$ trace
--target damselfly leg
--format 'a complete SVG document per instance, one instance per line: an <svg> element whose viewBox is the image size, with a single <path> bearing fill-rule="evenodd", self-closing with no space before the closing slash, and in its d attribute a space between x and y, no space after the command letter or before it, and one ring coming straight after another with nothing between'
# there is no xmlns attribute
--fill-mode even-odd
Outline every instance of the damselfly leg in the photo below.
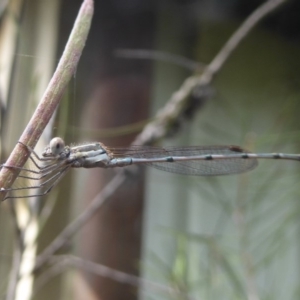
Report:
<svg viewBox="0 0 300 300"><path fill-rule="evenodd" d="M28 163L27 162L23 168L18 167L2 165L1 167L10 168L15 168L21 170L15 182L11 188L7 189L2 189L1 192L10 192L4 199L13 198L26 198L33 197L42 196L50 192L53 187L59 182L60 178L64 176L67 171L69 170L70 166L65 160L60 160L56 157L40 157L34 150L20 142L30 153L28 161L32 163L34 168L27 167ZM39 190L38 192L33 194L34 193L30 192L35 190ZM33 181L36 183L29 183Z"/></svg>

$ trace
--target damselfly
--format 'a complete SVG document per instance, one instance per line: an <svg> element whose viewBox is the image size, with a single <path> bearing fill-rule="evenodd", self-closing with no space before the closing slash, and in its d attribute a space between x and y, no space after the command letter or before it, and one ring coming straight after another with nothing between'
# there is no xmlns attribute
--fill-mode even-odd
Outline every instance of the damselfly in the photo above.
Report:
<svg viewBox="0 0 300 300"><path fill-rule="evenodd" d="M8 189L1 189L2 192L13 192L18 194L7 195L5 199L12 198L25 198L45 195L50 191L71 168L106 168L123 167L131 165L147 165L165 171L185 175L210 176L236 174L250 171L258 165L257 158L270 159L275 159L300 160L300 155L294 154L270 153L262 153L258 154L249 152L237 146L202 146L180 147L171 147L165 148L145 146L133 146L122 148L112 148L98 142L92 143L88 143L77 146L65 146L64 141L60 138L56 137L51 140L49 146L46 147L40 158L34 150L28 149L31 153L30 158L36 169L21 168L17 181L26 180L35 180L36 184L28 186L20 183L15 187ZM33 191L37 189L36 193L25 194L25 191ZM9 167L4 165L1 167Z"/></svg>

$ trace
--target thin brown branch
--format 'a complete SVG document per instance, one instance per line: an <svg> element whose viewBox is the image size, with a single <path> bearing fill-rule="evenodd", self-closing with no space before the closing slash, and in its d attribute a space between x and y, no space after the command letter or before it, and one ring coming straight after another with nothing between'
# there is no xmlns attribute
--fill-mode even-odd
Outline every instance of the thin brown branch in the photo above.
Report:
<svg viewBox="0 0 300 300"><path fill-rule="evenodd" d="M221 69L224 64L232 53L255 26L265 17L281 5L288 0L269 0L264 3L255 10L241 25L234 33L208 66L201 75L188 77L183 83L181 87L173 94L167 103L157 114L154 121L148 124L140 134L136 138L133 143L137 145L149 144L166 136L168 132L169 124L177 120L184 109L187 101L196 87L204 89L211 83L214 77Z"/></svg>
<svg viewBox="0 0 300 300"><path fill-rule="evenodd" d="M52 257L50 261L55 263L51 268L37 279L36 285L36 289L35 293L45 284L52 278L57 275L61 273L68 268L73 267L80 269L93 274L107 278L109 278L122 284L128 284L136 287L142 289L154 292L166 293L174 297L179 296L185 299L194 300L195 298L184 293L174 288L167 286L130 274L96 263L71 255L66 255L64 256Z"/></svg>
<svg viewBox="0 0 300 300"><path fill-rule="evenodd" d="M209 65L207 69L205 77L207 82L210 82L215 74L220 71L221 68L227 60L232 53L242 41L257 24L264 18L276 9L281 5L289 0L269 0L264 3L257 8L242 24L235 32L225 44L220 51Z"/></svg>
<svg viewBox="0 0 300 300"><path fill-rule="evenodd" d="M174 93L168 103L157 114L155 120L147 125L142 132L138 135L133 144L148 144L163 137L167 134L168 123L172 120L176 120L184 107L185 101L191 94L194 88L199 85L203 87L207 86L212 80L214 75L218 72L233 51L246 36L255 25L276 8L288 0L269 0L255 10L232 36L216 57L200 76L188 77L178 91ZM37 270L47 263L51 257L57 251L66 244L73 235L100 209L102 205L125 180L125 175L119 172L98 195L84 211L56 237L54 241L38 256L35 268Z"/></svg>
<svg viewBox="0 0 300 300"><path fill-rule="evenodd" d="M19 140L23 144L17 143L6 163L7 166L14 166L18 168L2 168L0 172L0 185L1 189L5 189L10 188L20 171L19 167L23 167L28 158L30 151L22 145L25 145L33 149L54 112L58 106L67 85L75 71L84 46L86 41L90 26L93 13L93 0L85 0L81 7L70 36L62 56L55 72L37 108ZM6 193L2 192L0 195L0 201L4 199Z"/></svg>
<svg viewBox="0 0 300 300"><path fill-rule="evenodd" d="M35 268L37 270L46 263L53 254L66 244L73 235L100 209L105 202L122 184L126 178L124 172L119 172L105 187L92 201L90 205L75 219L69 224L65 228L52 242L37 258Z"/></svg>
<svg viewBox="0 0 300 300"><path fill-rule="evenodd" d="M114 53L116 57L124 58L143 59L151 59L151 60L167 62L180 66L194 72L203 70L205 66L203 63L201 63L194 61L182 56L169 53L160 51L149 50L145 49L117 49Z"/></svg>

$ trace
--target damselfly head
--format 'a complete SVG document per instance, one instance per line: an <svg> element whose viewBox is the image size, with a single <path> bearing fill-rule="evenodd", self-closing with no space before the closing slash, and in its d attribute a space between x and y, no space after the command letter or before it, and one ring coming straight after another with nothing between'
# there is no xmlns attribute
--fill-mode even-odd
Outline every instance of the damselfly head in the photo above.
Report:
<svg viewBox="0 0 300 300"><path fill-rule="evenodd" d="M59 137L56 137L52 139L49 144L42 153L43 157L54 157L58 156L63 152L65 148L65 144L63 139Z"/></svg>

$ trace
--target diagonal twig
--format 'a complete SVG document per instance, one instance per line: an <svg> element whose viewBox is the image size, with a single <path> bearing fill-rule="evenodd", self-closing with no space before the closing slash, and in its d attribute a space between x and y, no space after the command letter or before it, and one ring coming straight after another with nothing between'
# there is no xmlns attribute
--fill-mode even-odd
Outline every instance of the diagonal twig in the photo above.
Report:
<svg viewBox="0 0 300 300"><path fill-rule="evenodd" d="M53 277L56 276L71 267L83 270L87 272L113 280L123 284L126 284L137 287L142 290L148 290L148 291L164 293L174 297L182 297L182 299L193 300L197 299L177 289L170 286L163 285L159 283L130 274L108 267L102 264L92 262L88 260L72 255L59 255L61 256L51 258L52 267L39 277L37 278L36 285L35 294L45 284Z"/></svg>
<svg viewBox="0 0 300 300"><path fill-rule="evenodd" d="M136 138L132 144L139 145L148 144L167 136L169 125L178 119L185 107L186 103L196 87L204 90L212 81L214 77L220 70L229 57L241 42L258 23L265 17L287 1L288 0L268 0L251 13L248 17L233 34L208 66L204 70L202 74L197 76L191 76L186 79L181 86L171 97L167 103L157 114L154 121L148 124L140 134Z"/></svg>
<svg viewBox="0 0 300 300"><path fill-rule="evenodd" d="M120 171L104 188L91 202L87 209L84 210L74 221L67 225L64 229L51 243L37 258L35 268L35 270L39 269L43 264L47 262L50 257L58 250L65 245L65 244L73 234L79 230L99 209L105 202L122 184L126 178L124 172Z"/></svg>
<svg viewBox="0 0 300 300"><path fill-rule="evenodd" d="M85 0L81 7L65 49L54 74L36 110L21 136L18 143L13 150L6 163L7 166L14 166L18 168L2 168L0 172L0 201L4 199L6 193L1 191L1 189L6 189L10 188L19 173L20 169L26 162L30 153L27 147L33 149L54 112L58 106L67 85L75 71L84 46L86 41L90 26L93 13L93 0Z"/></svg>

